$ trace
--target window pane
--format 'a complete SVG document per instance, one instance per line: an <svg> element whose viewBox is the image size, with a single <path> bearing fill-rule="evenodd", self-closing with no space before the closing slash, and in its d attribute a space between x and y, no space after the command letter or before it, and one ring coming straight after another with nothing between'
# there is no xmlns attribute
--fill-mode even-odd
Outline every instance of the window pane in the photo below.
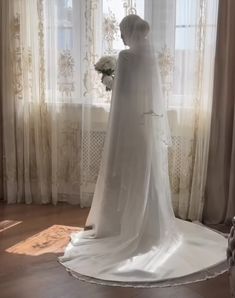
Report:
<svg viewBox="0 0 235 298"><path fill-rule="evenodd" d="M120 1L114 0L103 0L103 54L117 54L120 50L124 49L124 46L120 36L119 24L124 16L130 13L137 13L139 16L144 17L144 0L127 1L119 0Z"/></svg>

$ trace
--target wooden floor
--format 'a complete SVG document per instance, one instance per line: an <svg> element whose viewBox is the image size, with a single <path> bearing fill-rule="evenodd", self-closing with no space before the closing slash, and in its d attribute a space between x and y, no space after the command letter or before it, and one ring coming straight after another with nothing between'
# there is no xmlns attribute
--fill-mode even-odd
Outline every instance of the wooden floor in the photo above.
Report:
<svg viewBox="0 0 235 298"><path fill-rule="evenodd" d="M229 287L227 273L215 279L189 285L168 288L140 289L99 286L78 281L69 275L65 270L57 261L58 252L38 253L37 247L37 243L32 245L34 251L30 253L27 243L27 239L34 239L33 236L40 232L43 237L48 228L55 228L62 226L67 226L82 227L84 223L89 210L73 206L62 205L56 206L37 206L15 205L8 206L0 205L0 222L7 220L12 221L0 230L0 298L70 298L74 297L85 298L153 298L171 298L229 298ZM27 248L25 254L20 248L22 245ZM47 241L44 241L45 247L47 246Z"/></svg>

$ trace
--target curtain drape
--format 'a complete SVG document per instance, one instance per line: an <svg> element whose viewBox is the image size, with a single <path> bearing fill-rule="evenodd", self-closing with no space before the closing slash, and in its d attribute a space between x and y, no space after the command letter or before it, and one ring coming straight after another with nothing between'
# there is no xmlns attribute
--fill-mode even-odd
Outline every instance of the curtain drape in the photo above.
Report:
<svg viewBox="0 0 235 298"><path fill-rule="evenodd" d="M59 201L65 201L75 204L79 204L80 178L80 129L81 107L78 103L80 99L80 83L82 79L80 54L81 40L79 32L83 19L78 14L84 15L83 7L80 7L80 1L76 1L73 12L70 1L24 0L14 0L12 1L2 1L2 37L3 45L2 60L3 74L2 79L3 135L4 157L4 199L9 203L51 203L55 204ZM73 35L78 37L72 41ZM73 28L77 29L73 33Z"/></svg>
<svg viewBox="0 0 235 298"><path fill-rule="evenodd" d="M2 79L3 91L4 198L8 202L45 203L63 201L90 207L99 170L110 106L110 93L106 91L94 69L94 64L103 54L116 55L123 47L119 31L119 23L124 16L131 13L136 13L148 20L150 24L161 71L163 86L172 134L173 145L169 150L169 165L173 204L176 215L183 218L200 219L204 202L204 193L211 111L211 92L212 88L218 0L124 0L88 0L84 1L68 0L3 0L2 30L4 43L2 59L3 67L6 71Z"/></svg>
<svg viewBox="0 0 235 298"><path fill-rule="evenodd" d="M171 126L173 146L169 150L169 168L172 192L172 196L175 213L183 219L201 219L204 202L204 194L210 125L215 47L218 1L208 0L197 0L193 1L181 0L152 1L148 0L146 3L146 16L149 20L153 31L153 37L157 49L162 76L163 88L165 92L169 119Z"/></svg>
<svg viewBox="0 0 235 298"><path fill-rule="evenodd" d="M231 223L231 219L235 214L235 86L235 37L234 33L235 23L235 2L231 0L219 2L218 31L216 51L215 70L215 76L211 127L210 148L209 153L208 172L206 186L206 202L204 210L204 220L208 223L215 224L227 222Z"/></svg>
<svg viewBox="0 0 235 298"><path fill-rule="evenodd" d="M2 130L3 132L2 111L2 58L1 60L2 54L2 32L1 28L2 24L0 24L0 201L3 201L3 137ZM0 15L2 19L2 2L0 2Z"/></svg>
<svg viewBox="0 0 235 298"><path fill-rule="evenodd" d="M51 182L50 175L50 165L49 161L50 157L47 153L48 147L48 129L45 125L47 121L44 93L45 72L44 71L44 45L42 24L43 20L42 10L39 2L33 1L2 1L2 39L3 43L2 52L2 66L3 70L2 81L3 135L4 157L4 197L9 203L22 202L28 203L41 201L45 203L50 201L48 181Z"/></svg>

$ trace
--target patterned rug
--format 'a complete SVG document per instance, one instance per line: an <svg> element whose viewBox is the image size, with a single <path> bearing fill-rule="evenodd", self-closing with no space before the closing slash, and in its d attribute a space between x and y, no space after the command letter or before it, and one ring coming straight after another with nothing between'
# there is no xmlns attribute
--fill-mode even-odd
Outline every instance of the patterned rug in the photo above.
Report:
<svg viewBox="0 0 235 298"><path fill-rule="evenodd" d="M62 253L65 247L68 243L70 239L70 234L73 232L83 230L83 228L79 228L75 227L60 225L54 225L36 234L31 237L26 239L27 240L22 241L11 247L6 250L8 253L21 254L33 256L36 256L48 253Z"/></svg>

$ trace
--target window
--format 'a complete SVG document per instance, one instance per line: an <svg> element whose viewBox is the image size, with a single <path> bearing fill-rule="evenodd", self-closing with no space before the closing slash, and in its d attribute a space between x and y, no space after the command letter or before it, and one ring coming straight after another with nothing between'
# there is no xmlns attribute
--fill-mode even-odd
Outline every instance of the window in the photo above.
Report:
<svg viewBox="0 0 235 298"><path fill-rule="evenodd" d="M204 31L203 25L207 27L207 35L209 27L214 28L214 16L213 11L209 9L213 4L213 0L174 0L101 0L96 2L101 4L98 16L95 16L96 20L99 18L99 23L95 24L99 30L99 34L95 37L99 48L97 53L95 53L97 60L99 55L118 55L118 52L124 48L123 42L120 37L119 24L123 17L129 13L136 13L142 17L148 17L148 13L152 14L152 26L153 32L156 37L156 45L157 53L159 56L161 50L166 50L165 57L170 64L170 73L163 83L167 93L169 107L180 106L187 96L187 105L192 105L195 98L196 82L195 77L198 67L199 59L197 54L200 48L200 38ZM45 0L46 8L46 34L47 62L48 100L50 101L51 86L57 85L57 98L58 102L73 102L78 103L82 101L82 90L84 83L84 52L82 52L86 36L84 21L84 12L85 0L59 0L53 1L49 0ZM100 92L94 103L100 104L109 100L109 94ZM53 47L56 43L57 51L53 52ZM207 4L206 11L202 4L206 2ZM199 9L203 10L204 15L200 14ZM153 12L150 10L154 5ZM57 29L55 35L55 26ZM205 19L200 19L200 16Z"/></svg>
<svg viewBox="0 0 235 298"><path fill-rule="evenodd" d="M128 1L107 0L103 0L103 33L102 31L103 39L102 50L103 54L116 54L125 47L124 46L120 36L119 24L123 18L130 12L135 13L144 18L144 0Z"/></svg>
<svg viewBox="0 0 235 298"><path fill-rule="evenodd" d="M57 1L45 0L46 13L45 17L46 25L46 43L45 47L47 52L46 56L47 74L47 87L48 95L47 93L48 102L50 102L50 96L52 92L56 92L56 97L58 102L79 102L81 94L80 95L81 78L78 76L81 74L80 51L80 37L79 39L80 25L79 15L80 9L80 1L68 0L55 0ZM57 86L57 90L52 90L52 86Z"/></svg>
<svg viewBox="0 0 235 298"><path fill-rule="evenodd" d="M176 0L175 41L174 63L173 84L173 93L170 101L170 105L175 106L180 106L182 102L186 102L188 107L193 106L197 96L196 91L198 88L198 84L200 73L200 69L203 63L200 56L200 51L210 50L214 45L209 43L213 40L213 32L216 25L215 23L214 10L211 8L215 6L212 0L203 1L199 0Z"/></svg>

